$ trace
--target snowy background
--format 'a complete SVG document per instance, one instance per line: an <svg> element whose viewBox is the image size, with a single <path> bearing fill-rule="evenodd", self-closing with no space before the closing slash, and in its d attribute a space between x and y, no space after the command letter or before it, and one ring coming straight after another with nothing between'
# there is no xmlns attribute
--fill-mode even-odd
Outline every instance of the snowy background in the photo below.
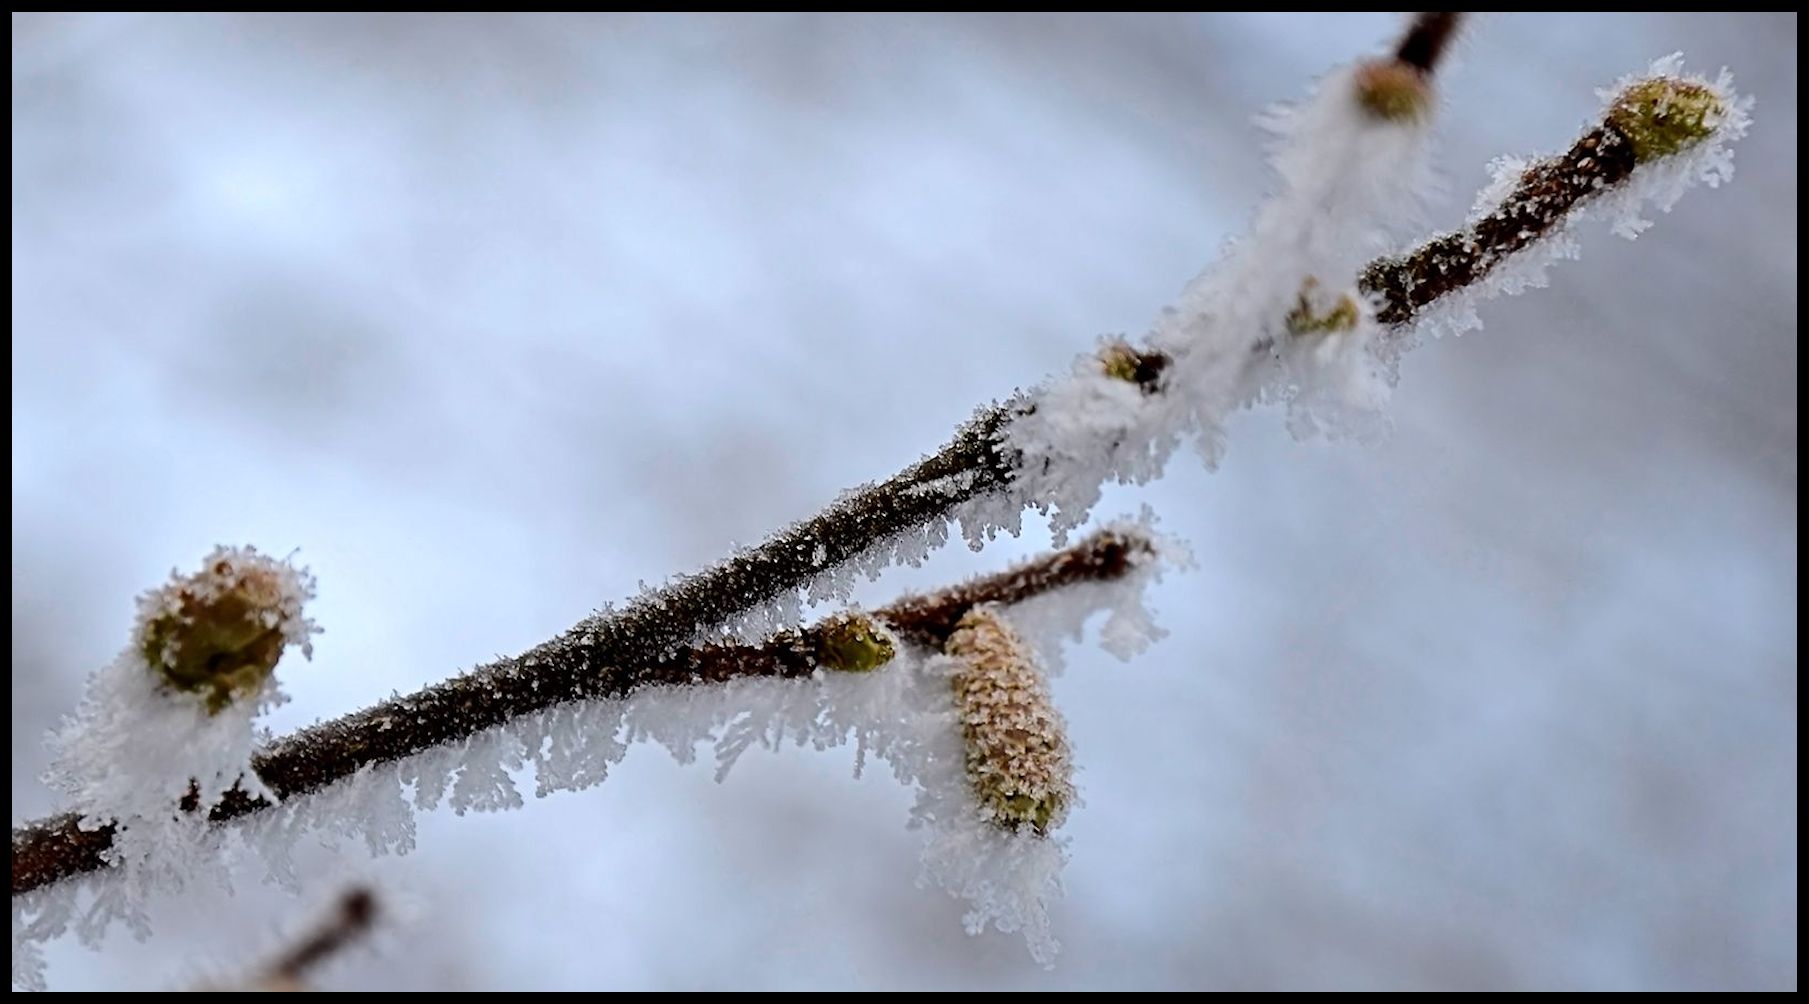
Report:
<svg viewBox="0 0 1809 1004"><path fill-rule="evenodd" d="M541 640L640 583L696 567L935 447L975 405L1061 368L1100 332L1136 332L1244 226L1268 183L1249 118L1333 64L1387 44L1393 14L1111 17L13 17L13 819L49 811L39 738L125 640L135 594L224 541L299 553L321 579L317 660L284 663L283 731ZM1695 192L1635 245L1595 229L1548 289L1488 307L1485 330L1408 358L1389 440L1376 447L1292 442L1273 410L1241 416L1218 474L1182 455L1158 485L1110 494L1101 516L1152 505L1201 560L1152 596L1171 637L1129 666L1087 649L1055 683L1082 769L1056 971L1039 970L1013 935L964 936L958 901L913 885L920 837L903 829L911 794L877 771L856 782L845 752L749 755L726 785L642 747L600 788L494 816L426 815L415 854L371 863L360 848L311 858L322 900L347 876L374 875L413 919L326 980L342 988L1794 988L1796 981L1796 16L1526 13L1478 19L1445 76L1442 224L1459 220L1493 155L1558 149L1599 106L1593 90L1680 48L1698 70L1729 65L1759 106L1731 188ZM199 967L240 964L312 907L245 881L238 897L166 903L151 943L53 949L49 980L60 989L183 985ZM957 546L862 590L869 602L1003 564L1048 543L1035 530L974 556Z"/></svg>

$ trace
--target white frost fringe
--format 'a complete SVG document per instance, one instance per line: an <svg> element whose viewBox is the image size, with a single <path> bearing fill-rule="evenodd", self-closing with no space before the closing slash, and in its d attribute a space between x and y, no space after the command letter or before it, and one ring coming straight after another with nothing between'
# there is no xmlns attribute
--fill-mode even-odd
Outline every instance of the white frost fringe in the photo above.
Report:
<svg viewBox="0 0 1809 1004"><path fill-rule="evenodd" d="M176 795L138 801L146 818L159 823L155 846L129 840L119 868L14 898L14 986L42 988L40 942L57 937L73 923L84 942L97 945L111 920L121 918L144 937L143 906L149 894L177 892L185 879L208 875L224 883L247 849L264 860L268 880L299 891L291 850L305 837L362 842L372 855L408 852L415 843L415 813L448 803L455 813L499 811L524 805L516 777L532 767L536 796L599 785L635 742L656 741L682 764L695 761L699 744L710 743L720 781L742 753L755 746L776 749L787 743L824 749L855 743L857 775L871 755L885 761L898 779L919 791L910 825L928 830L922 878L970 901L968 928L1023 931L1034 957L1048 965L1057 949L1048 927L1047 901L1058 891L1061 841L1007 833L985 823L966 781L962 740L948 679L925 655L894 639L899 656L869 673L824 672L802 679L743 678L721 686L649 687L626 699L570 702L398 762L371 766L314 794L290 799L227 827L214 828L171 808ZM1113 526L1158 540L1158 554L1145 556L1120 580L1059 590L1023 604L1026 620L1020 624L1047 654L1065 637L1078 640L1092 615L1108 613L1099 634L1114 654L1127 659L1162 634L1142 602L1147 586L1186 554L1178 545L1154 534L1147 516Z"/></svg>

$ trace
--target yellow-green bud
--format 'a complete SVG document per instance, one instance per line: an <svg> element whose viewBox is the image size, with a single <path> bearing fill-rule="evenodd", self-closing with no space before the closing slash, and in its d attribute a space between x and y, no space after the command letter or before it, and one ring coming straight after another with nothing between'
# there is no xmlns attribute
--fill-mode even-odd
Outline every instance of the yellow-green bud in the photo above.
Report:
<svg viewBox="0 0 1809 1004"><path fill-rule="evenodd" d="M219 549L210 555L201 571L189 576L172 576L171 582L142 596L136 645L148 666L169 688L198 695L212 715L235 701L261 693L287 644L297 642L309 651L307 639L313 628L301 615L302 602L312 594L312 584L306 573L249 549Z"/></svg>
<svg viewBox="0 0 1809 1004"><path fill-rule="evenodd" d="M1662 77L1637 82L1623 90L1607 113L1607 122L1631 143L1636 160L1642 163L1674 154L1711 135L1725 110L1722 100L1711 88L1701 83Z"/></svg>
<svg viewBox="0 0 1809 1004"><path fill-rule="evenodd" d="M1358 303L1348 293L1340 295L1330 307L1322 311L1316 309L1314 301L1318 284L1316 279L1309 277L1303 282L1295 307L1287 316L1285 320L1289 332L1297 336L1309 334L1326 334L1354 329L1359 321Z"/></svg>
<svg viewBox="0 0 1809 1004"><path fill-rule="evenodd" d="M1101 347L1099 355L1104 373L1111 378L1132 383L1137 383L1141 356L1131 345L1121 340L1111 340Z"/></svg>
<svg viewBox="0 0 1809 1004"><path fill-rule="evenodd" d="M1433 107L1431 87L1427 75L1420 70L1397 59L1371 61L1357 68L1353 82L1355 97L1360 107L1371 116L1383 121L1404 123L1416 121L1428 115Z"/></svg>
<svg viewBox="0 0 1809 1004"><path fill-rule="evenodd" d="M849 672L868 672L890 662L897 652L888 634L864 614L842 614L819 625L819 662L827 668Z"/></svg>

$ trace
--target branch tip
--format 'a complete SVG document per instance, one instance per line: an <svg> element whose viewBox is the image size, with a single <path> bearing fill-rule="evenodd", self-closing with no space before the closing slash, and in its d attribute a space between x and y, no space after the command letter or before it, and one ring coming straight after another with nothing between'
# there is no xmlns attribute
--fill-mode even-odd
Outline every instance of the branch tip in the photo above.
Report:
<svg viewBox="0 0 1809 1004"><path fill-rule="evenodd" d="M343 893L331 914L322 921L316 929L276 959L269 968L267 982L276 985L297 985L311 970L355 941L372 927L378 915L377 899L371 889L360 886L349 889Z"/></svg>

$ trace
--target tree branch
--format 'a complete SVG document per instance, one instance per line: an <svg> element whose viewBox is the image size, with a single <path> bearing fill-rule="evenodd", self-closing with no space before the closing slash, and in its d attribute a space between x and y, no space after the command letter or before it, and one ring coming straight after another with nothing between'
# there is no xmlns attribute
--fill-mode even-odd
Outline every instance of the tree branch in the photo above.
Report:
<svg viewBox="0 0 1809 1004"><path fill-rule="evenodd" d="M797 675L814 670L821 639L792 631L754 648L692 647L693 635L807 586L823 572L892 541L901 534L952 519L964 503L1010 490L1025 473L1010 437L1013 423L1036 410L1034 395L981 409L946 446L891 478L848 491L820 513L717 565L645 594L617 611L593 618L530 651L405 697L296 733L253 761L259 777L282 798L316 790L369 764L386 762L472 735L522 715L571 700L621 697L644 685L702 683L745 675ZM1463 230L1434 238L1406 255L1376 260L1362 270L1359 286L1377 300L1379 320L1403 328L1434 302L1475 285L1506 259L1553 231L1577 208L1624 182L1639 165L1673 154L1709 134L1718 99L1704 86L1661 78L1636 85L1564 155L1533 165L1500 207ZM1074 582L1120 577L1149 544L1136 538L1108 533L1028 568L877 611L873 615L913 642L939 645L967 609L980 602L1008 602ZM81 830L69 815L14 829L14 895L103 866L113 829ZM1162 394L1171 359L1116 342L1101 359L1107 373L1134 382L1148 395ZM1415 21L1395 58L1414 67L1435 65L1457 23L1453 15L1425 14ZM210 812L214 820L228 820L267 805L236 790Z"/></svg>
<svg viewBox="0 0 1809 1004"><path fill-rule="evenodd" d="M661 650L669 631L650 636L602 629L615 621L582 624L523 655L502 660L415 693L291 734L252 759L253 770L281 798L307 794L370 765L397 760L568 701L623 697L648 686L718 683L746 676L800 677L834 664L832 642L849 620L840 616L803 629L780 632L759 646L687 645ZM1080 583L1118 580L1156 554L1150 538L1132 530L1106 529L1074 545L1009 570L926 595L910 596L865 615L912 644L938 649L966 613L980 604L1011 604ZM86 831L68 814L13 829L12 851L14 896L105 865L114 834L112 825ZM270 803L234 788L209 814L220 823L270 807ZM190 798L182 807L191 811L198 807Z"/></svg>

